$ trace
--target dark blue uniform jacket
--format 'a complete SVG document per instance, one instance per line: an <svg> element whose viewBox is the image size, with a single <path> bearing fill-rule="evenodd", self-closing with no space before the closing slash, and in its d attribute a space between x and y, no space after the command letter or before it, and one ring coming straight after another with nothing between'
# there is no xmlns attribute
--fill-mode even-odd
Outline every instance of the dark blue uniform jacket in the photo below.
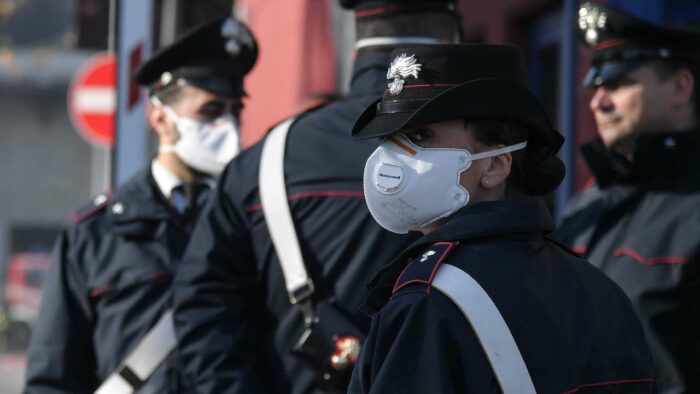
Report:
<svg viewBox="0 0 700 394"><path fill-rule="evenodd" d="M175 280L175 322L186 372L194 379L200 393L315 393L315 371L290 351L304 330L301 308L290 304L280 266L265 223L258 193L258 173L262 141L241 154L228 166L217 192L203 212ZM289 202L307 269L316 287L315 301L335 297L340 310L355 324L366 332L369 328L369 319L358 311L368 281L380 262L397 254L406 244L407 238L390 234L379 227L370 216L363 197L362 182L364 164L377 145L377 141L357 142L350 135L352 124L366 106L381 95L387 84L386 73L390 52L358 53L350 94L346 98L303 116L292 126L289 133L285 159L285 174Z"/></svg>
<svg viewBox="0 0 700 394"><path fill-rule="evenodd" d="M450 221L417 241L376 277L364 310L375 315L370 333L355 369L349 393L501 393L495 377L473 330L458 307L430 284L437 265L447 263L465 271L475 279L494 302L508 326L523 357L538 393L650 393L652 389L651 363L641 327L628 300L619 288L594 267L545 237L553 228L552 220L543 201L539 198L528 197L518 199L476 204L463 209Z"/></svg>
<svg viewBox="0 0 700 394"><path fill-rule="evenodd" d="M170 306L170 285L173 271L183 252L188 236L185 224L160 194L149 170L144 170L128 181L109 199L101 197L74 214L74 223L62 232L57 242L45 286L40 314L31 340L28 361L26 393L92 393L103 380L108 377ZM168 393L177 390L173 356L157 370L139 393Z"/></svg>
<svg viewBox="0 0 700 394"><path fill-rule="evenodd" d="M658 134L640 138L631 163L608 151L598 141L583 148L584 155L598 183L576 197L569 206L557 235L559 239L571 247L603 271L620 286L631 300L642 322L655 365L659 393L700 393L700 131L686 133Z"/></svg>

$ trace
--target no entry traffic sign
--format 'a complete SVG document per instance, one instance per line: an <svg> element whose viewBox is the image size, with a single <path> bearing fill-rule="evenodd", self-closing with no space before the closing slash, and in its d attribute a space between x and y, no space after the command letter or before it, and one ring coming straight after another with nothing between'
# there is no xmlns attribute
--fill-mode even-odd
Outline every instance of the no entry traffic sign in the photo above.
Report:
<svg viewBox="0 0 700 394"><path fill-rule="evenodd" d="M102 53L93 57L75 74L68 93L68 109L72 123L81 136L89 142L98 147L111 148L114 143L115 117L116 107L116 60L112 54Z"/></svg>

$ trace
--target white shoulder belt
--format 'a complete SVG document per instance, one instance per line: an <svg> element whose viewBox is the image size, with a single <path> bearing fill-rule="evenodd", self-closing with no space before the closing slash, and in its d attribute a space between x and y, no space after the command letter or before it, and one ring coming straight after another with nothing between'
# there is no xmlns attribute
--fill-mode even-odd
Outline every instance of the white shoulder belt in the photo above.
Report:
<svg viewBox="0 0 700 394"><path fill-rule="evenodd" d="M442 264L438 269L432 285L457 305L474 330L479 341L487 357L501 389L504 394L532 394L536 393L531 377L517 345L505 321L494 303L477 281L464 271L452 265Z"/></svg>

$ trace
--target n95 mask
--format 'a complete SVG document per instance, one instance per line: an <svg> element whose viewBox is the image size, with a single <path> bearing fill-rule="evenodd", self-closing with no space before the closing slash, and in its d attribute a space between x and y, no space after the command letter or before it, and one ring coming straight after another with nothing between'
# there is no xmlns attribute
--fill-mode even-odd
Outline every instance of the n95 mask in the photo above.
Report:
<svg viewBox="0 0 700 394"><path fill-rule="evenodd" d="M528 142L525 142L491 151L474 154L464 149L440 148L423 148L416 145L403 135L397 133L387 138L367 160L364 172L364 192L369 211L378 224L389 231L401 234L426 225L448 216L469 203L470 199L469 191L460 184L460 174L469 169L473 161L495 156L525 148Z"/></svg>
<svg viewBox="0 0 700 394"><path fill-rule="evenodd" d="M235 157L240 151L239 133L237 119L231 115L221 116L211 121L205 122L177 115L174 110L153 97L151 102L156 106L163 109L174 122L180 137L174 145L160 145L159 152L173 152L188 166L198 171L215 176L220 175L227 163Z"/></svg>

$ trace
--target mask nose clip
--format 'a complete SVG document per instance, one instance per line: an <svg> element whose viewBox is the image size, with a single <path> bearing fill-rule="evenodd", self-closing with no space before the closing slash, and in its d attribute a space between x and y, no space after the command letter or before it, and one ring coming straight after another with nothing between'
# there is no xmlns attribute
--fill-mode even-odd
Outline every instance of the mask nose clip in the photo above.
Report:
<svg viewBox="0 0 700 394"><path fill-rule="evenodd" d="M405 176L403 168L400 164L383 162L377 167L374 176L374 180L376 188L379 192L386 194L394 194L400 191L404 184Z"/></svg>

